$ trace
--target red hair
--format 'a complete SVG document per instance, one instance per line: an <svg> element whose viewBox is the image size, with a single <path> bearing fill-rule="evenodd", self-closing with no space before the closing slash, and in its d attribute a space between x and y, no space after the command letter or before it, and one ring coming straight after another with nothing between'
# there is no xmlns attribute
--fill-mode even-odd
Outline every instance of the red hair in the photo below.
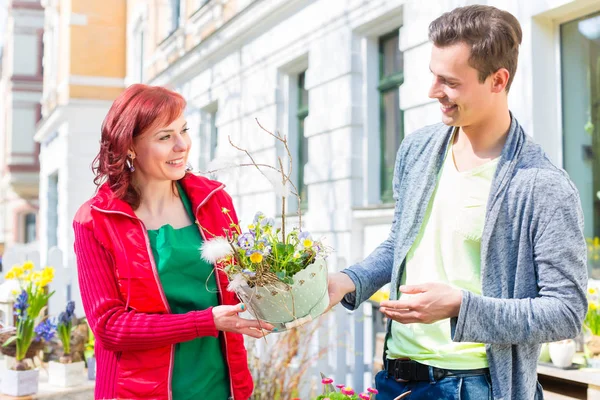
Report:
<svg viewBox="0 0 600 400"><path fill-rule="evenodd" d="M170 124L182 114L186 106L186 101L180 94L159 86L150 86L142 84L135 84L128 87L113 103L101 127L101 137L100 150L93 162L92 169L95 175L94 182L98 187L106 181L115 195L115 196L127 202L135 209L140 205L140 194L132 185L130 171L126 164L128 152L133 146L133 139L153 129Z"/></svg>

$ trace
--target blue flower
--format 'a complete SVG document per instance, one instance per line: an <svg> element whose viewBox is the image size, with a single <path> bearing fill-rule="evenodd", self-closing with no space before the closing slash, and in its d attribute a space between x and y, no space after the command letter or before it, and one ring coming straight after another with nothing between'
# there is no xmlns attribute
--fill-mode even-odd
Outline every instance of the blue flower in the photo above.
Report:
<svg viewBox="0 0 600 400"><path fill-rule="evenodd" d="M70 318L74 316L75 302L73 301L69 301L67 304L66 308L66 312Z"/></svg>
<svg viewBox="0 0 600 400"><path fill-rule="evenodd" d="M239 236L238 240L238 244L242 249L247 250L248 250L254 246L254 235L251 233L244 233L243 235Z"/></svg>
<svg viewBox="0 0 600 400"><path fill-rule="evenodd" d="M261 221L265 218L265 215L261 212L260 211L256 213L253 220L253 224L255 224L255 225Z"/></svg>
<svg viewBox="0 0 600 400"><path fill-rule="evenodd" d="M246 275L250 277L254 277L256 274L255 272L248 269L244 269L242 272Z"/></svg>
<svg viewBox="0 0 600 400"><path fill-rule="evenodd" d="M14 305L15 313L20 319L22 319L26 318L28 305L28 295L27 293L24 289L17 297Z"/></svg>
<svg viewBox="0 0 600 400"><path fill-rule="evenodd" d="M35 328L36 337L35 340L38 341L42 339L45 341L49 341L53 338L56 331L57 326L50 319L46 319Z"/></svg>
<svg viewBox="0 0 600 400"><path fill-rule="evenodd" d="M265 218L261 221L261 225L265 227L270 227L274 226L275 222L276 221L272 218Z"/></svg>

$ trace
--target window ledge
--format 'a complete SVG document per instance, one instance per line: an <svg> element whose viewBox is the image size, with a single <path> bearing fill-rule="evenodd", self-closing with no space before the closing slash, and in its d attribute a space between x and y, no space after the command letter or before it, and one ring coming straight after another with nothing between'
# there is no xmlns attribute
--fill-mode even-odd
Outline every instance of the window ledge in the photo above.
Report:
<svg viewBox="0 0 600 400"><path fill-rule="evenodd" d="M364 225L391 223L393 219L395 209L394 204L381 204L377 205L362 207L356 207L352 209L352 216L354 220L363 224Z"/></svg>

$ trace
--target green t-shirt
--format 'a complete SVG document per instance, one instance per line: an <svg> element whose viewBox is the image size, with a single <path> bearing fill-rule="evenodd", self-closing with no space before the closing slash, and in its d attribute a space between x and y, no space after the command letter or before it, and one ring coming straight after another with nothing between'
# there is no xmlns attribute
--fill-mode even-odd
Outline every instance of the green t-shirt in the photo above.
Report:
<svg viewBox="0 0 600 400"><path fill-rule="evenodd" d="M484 223L487 203L491 185L499 159L495 159L473 169L462 172L457 171L452 154L452 146L449 147L436 188L428 206L420 231L406 258L406 266L401 283L409 285L431 282L441 282L481 295L480 256L480 246ZM409 358L427 365L448 369L475 369L488 367L488 363L484 345L479 343L452 342L449 318L432 324L401 324L393 321L390 336L387 341L387 357L391 359L400 358ZM403 297L409 295L399 294Z"/></svg>
<svg viewBox="0 0 600 400"><path fill-rule="evenodd" d="M197 226L193 224L183 228L175 229L167 224L156 230L148 230L149 238L161 283L172 313L181 314L196 310L201 310L218 305L217 288L212 265L201 259L199 249L202 243L202 238ZM193 340L176 344L172 380L173 400L180 400L208 398L218 400L227 400L230 395L229 380L226 366L219 339L214 337L200 337ZM189 215L194 219L190 201L180 186L178 185L180 196ZM173 331L177 331L177 326L172 326Z"/></svg>

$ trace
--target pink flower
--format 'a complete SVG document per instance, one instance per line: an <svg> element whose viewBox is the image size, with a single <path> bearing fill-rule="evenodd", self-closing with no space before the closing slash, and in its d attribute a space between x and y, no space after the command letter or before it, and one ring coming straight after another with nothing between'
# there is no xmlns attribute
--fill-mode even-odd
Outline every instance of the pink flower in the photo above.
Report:
<svg viewBox="0 0 600 400"><path fill-rule="evenodd" d="M355 394L354 390L350 387L345 387L341 389L342 394L346 395L351 396Z"/></svg>
<svg viewBox="0 0 600 400"><path fill-rule="evenodd" d="M342 389L343 389L345 385L341 384L342 385L339 384L335 386L337 387L335 388Z"/></svg>
<svg viewBox="0 0 600 400"><path fill-rule="evenodd" d="M333 379L329 378L323 378L322 380L322 384L325 385L331 384L333 383Z"/></svg>
<svg viewBox="0 0 600 400"><path fill-rule="evenodd" d="M367 391L372 394L377 394L379 393L377 389L369 387L368 389L367 387Z"/></svg>
<svg viewBox="0 0 600 400"><path fill-rule="evenodd" d="M359 393L359 398L363 400L370 400L370 395L366 393L361 393L360 395Z"/></svg>

